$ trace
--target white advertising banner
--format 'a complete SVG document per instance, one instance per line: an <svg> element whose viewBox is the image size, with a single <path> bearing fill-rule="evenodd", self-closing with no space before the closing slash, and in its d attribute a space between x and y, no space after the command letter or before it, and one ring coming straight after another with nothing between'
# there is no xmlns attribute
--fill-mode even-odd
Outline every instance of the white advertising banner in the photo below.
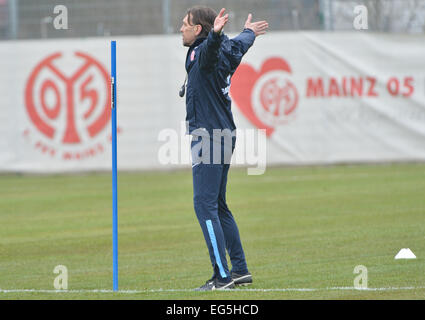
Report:
<svg viewBox="0 0 425 320"><path fill-rule="evenodd" d="M257 39L231 80L230 94L233 101L232 109L238 130L234 163L254 167L263 161L267 164L323 164L357 162L425 161L425 43L420 35L373 34L362 32L330 33L299 33L272 32ZM110 85L110 38L89 38L85 39L0 42L0 172L62 172L111 170ZM177 95L185 77L184 62L187 48L182 47L180 35L165 36L117 37L117 83L118 169L128 170L190 167L189 139L185 134L185 100Z"/></svg>

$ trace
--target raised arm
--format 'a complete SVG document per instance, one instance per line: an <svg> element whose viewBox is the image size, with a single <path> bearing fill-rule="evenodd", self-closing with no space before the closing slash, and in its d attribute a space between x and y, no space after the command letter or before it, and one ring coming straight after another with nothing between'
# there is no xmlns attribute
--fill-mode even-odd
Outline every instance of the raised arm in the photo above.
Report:
<svg viewBox="0 0 425 320"><path fill-rule="evenodd" d="M265 34L269 24L265 21L252 22L252 14L249 14L244 26L244 30L237 36L230 40L228 44L223 47L223 52L230 62L231 66L230 65L231 69L236 69L240 63L243 56L253 44L257 36Z"/></svg>
<svg viewBox="0 0 425 320"><path fill-rule="evenodd" d="M201 69L211 69L215 66L218 61L219 57L219 51L221 43L224 37L222 34L222 31L228 20L228 14L224 15L225 9L223 7L215 19L213 29L209 33L207 38L204 42L200 48L200 56L199 61Z"/></svg>
<svg viewBox="0 0 425 320"><path fill-rule="evenodd" d="M257 36L265 34L269 24L265 20L254 22L252 22L252 16L251 12L248 16L244 26L244 31L236 37L230 40L229 44L224 46L224 53L228 58L234 68L238 66L243 56L252 45ZM213 29L209 33L207 38L200 48L200 57L199 61L201 69L212 70L216 65L219 59L219 52L221 44L225 37L222 33L224 27L228 20L228 14L224 14L226 8L222 8L215 20Z"/></svg>
<svg viewBox="0 0 425 320"><path fill-rule="evenodd" d="M249 29L253 31L256 37L260 35L265 34L267 29L268 29L268 22L264 20L263 21L253 22L252 21L252 15L251 13L249 14L244 26L245 29Z"/></svg>
<svg viewBox="0 0 425 320"><path fill-rule="evenodd" d="M214 26L213 29L215 33L221 34L222 31L229 18L228 14L224 15L225 9L226 8L222 8L216 18L214 22Z"/></svg>

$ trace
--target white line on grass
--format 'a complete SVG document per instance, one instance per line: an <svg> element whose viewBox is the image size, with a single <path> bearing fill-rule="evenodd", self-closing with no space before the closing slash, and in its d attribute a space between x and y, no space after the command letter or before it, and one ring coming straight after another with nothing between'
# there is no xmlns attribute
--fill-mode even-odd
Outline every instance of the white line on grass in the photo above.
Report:
<svg viewBox="0 0 425 320"><path fill-rule="evenodd" d="M163 289L130 290L120 290L116 291L105 289L99 289L87 290L83 289L79 290L60 290L26 289L0 289L0 293L109 293L132 294L155 293L191 292L195 292L194 289ZM314 288L268 288L270 289L253 288L224 290L224 292L295 292L333 291L343 290L364 291L387 291L408 290L425 289L425 286L420 286L418 287L393 287L371 288L367 288L361 289L353 287L336 287Z"/></svg>

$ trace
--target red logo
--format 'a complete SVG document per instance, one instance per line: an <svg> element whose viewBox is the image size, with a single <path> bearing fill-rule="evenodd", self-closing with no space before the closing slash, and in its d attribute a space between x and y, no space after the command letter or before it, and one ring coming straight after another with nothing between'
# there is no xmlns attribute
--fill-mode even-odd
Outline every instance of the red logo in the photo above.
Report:
<svg viewBox="0 0 425 320"><path fill-rule="evenodd" d="M296 87L290 80L289 76L292 72L290 67L286 61L279 57L270 58L264 62L259 72L248 64L241 64L232 78L232 84L230 89L231 95L242 112L255 126L262 129L266 129L267 136L270 136L278 125L286 123L297 106L299 97Z"/></svg>
<svg viewBox="0 0 425 320"><path fill-rule="evenodd" d="M110 106L111 100L109 74L97 60L81 52L76 52L70 57L66 56L61 53L55 53L42 60L32 71L26 85L25 94L26 110L33 125L42 136L42 141L38 141L44 148L48 148L51 155L55 153L52 149L59 146L73 148L74 156L76 151L74 147L84 145L84 149L106 126L110 118ZM64 158L73 158L68 149L68 157L64 153ZM98 151L100 148L98 143L95 147ZM80 153L76 158L83 158ZM79 150L83 153L88 150ZM50 146L45 146L47 141Z"/></svg>

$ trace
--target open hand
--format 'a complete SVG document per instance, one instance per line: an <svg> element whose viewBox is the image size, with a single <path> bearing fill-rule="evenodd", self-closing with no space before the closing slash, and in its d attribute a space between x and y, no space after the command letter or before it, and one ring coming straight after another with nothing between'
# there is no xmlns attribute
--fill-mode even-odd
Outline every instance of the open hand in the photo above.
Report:
<svg viewBox="0 0 425 320"><path fill-rule="evenodd" d="M245 23L245 28L250 29L255 33L255 36L258 36L266 33L266 31L268 28L268 22L266 21L251 22L252 18L252 14L250 13Z"/></svg>
<svg viewBox="0 0 425 320"><path fill-rule="evenodd" d="M227 22L229 17L228 14L224 15L225 9L226 8L222 8L216 18L214 22L214 32L217 33L221 33L222 30L224 26Z"/></svg>

